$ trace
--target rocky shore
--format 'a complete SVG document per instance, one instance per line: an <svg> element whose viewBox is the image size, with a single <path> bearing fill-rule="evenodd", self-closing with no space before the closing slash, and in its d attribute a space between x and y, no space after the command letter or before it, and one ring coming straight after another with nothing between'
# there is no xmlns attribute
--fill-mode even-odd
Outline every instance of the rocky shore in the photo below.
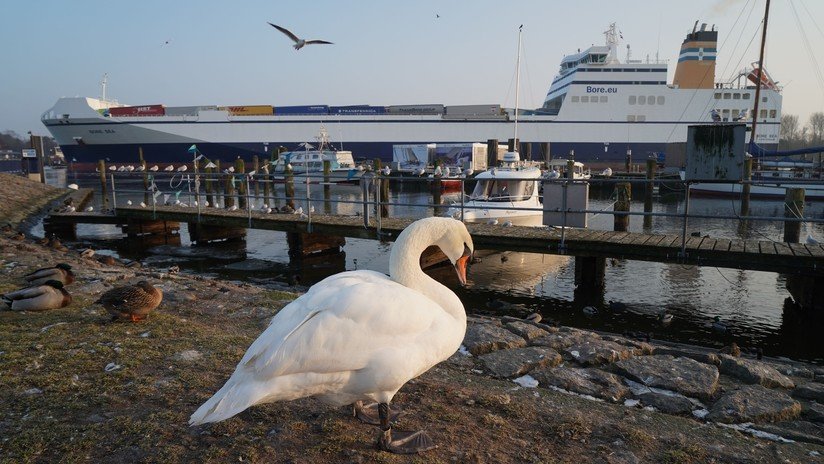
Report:
<svg viewBox="0 0 824 464"><path fill-rule="evenodd" d="M123 262L84 257L70 244L50 246L6 228L0 235L0 293L20 287L21 276L33 269L65 261L72 266L78 280L68 287L74 302L63 309L34 313L0 311L0 433L0 462L596 462L601 463L824 462L824 368L783 360L750 358L705 349L547 325L529 320L471 317L462 351L401 389L395 402L405 410L396 427L405 430L427 428L440 447L418 456L394 456L374 448L377 428L356 422L347 408L331 409L312 399L254 407L232 419L206 427L188 428L187 417L225 381L250 343L257 337L273 314L299 294L239 283L211 280ZM107 312L93 301L112 286L147 278L165 292L161 307L142 323L108 323ZM27 202L28 215L66 192L52 191ZM21 223L6 204L0 204L0 222ZM18 195L41 187L23 183L12 187ZM0 196L12 194L2 182Z"/></svg>

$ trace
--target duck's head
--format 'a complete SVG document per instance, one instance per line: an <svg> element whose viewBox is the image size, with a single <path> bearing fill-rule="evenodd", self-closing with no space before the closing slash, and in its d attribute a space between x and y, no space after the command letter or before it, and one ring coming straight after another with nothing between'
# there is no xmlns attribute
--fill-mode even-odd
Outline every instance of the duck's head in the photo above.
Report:
<svg viewBox="0 0 824 464"><path fill-rule="evenodd" d="M55 267L63 270L68 271L72 269L70 265L66 263L60 263L55 266Z"/></svg>

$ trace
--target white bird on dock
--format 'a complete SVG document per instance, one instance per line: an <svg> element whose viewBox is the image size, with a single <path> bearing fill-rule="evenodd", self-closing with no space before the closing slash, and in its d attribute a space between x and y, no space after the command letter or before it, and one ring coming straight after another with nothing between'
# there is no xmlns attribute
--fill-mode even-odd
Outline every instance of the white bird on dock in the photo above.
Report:
<svg viewBox="0 0 824 464"><path fill-rule="evenodd" d="M302 49L305 45L314 44L332 44L332 42L321 40L314 39L310 40L307 40L299 38L297 36L287 29L272 23L267 23L271 26L275 28L284 34L291 39L294 43L293 47L297 50Z"/></svg>
<svg viewBox="0 0 824 464"><path fill-rule="evenodd" d="M601 174L605 177L611 177L613 173L612 169L608 167L604 169Z"/></svg>
<svg viewBox="0 0 824 464"><path fill-rule="evenodd" d="M442 166L437 166L433 172L434 176L438 176L438 177L443 175L443 171L441 167Z"/></svg>
<svg viewBox="0 0 824 464"><path fill-rule="evenodd" d="M164 171L170 172L174 170L174 166L172 165L168 165L165 169L164 167Z"/></svg>
<svg viewBox="0 0 824 464"><path fill-rule="evenodd" d="M135 171L135 167L131 165L129 165L125 167L125 169L127 172L131 172Z"/></svg>
<svg viewBox="0 0 824 464"><path fill-rule="evenodd" d="M450 218L433 217L419 220L409 226L397 237L389 259L390 275L364 270L345 272L326 278L278 312L266 329L249 348L224 386L192 414L189 423L195 425L225 420L257 404L315 396L322 401L337 406L354 403L357 412L365 412L361 401L377 401L381 427L378 444L381 449L397 453L414 453L432 449L435 445L425 432L399 435L391 429L390 404L397 391L408 381L425 372L457 351L466 332L466 314L460 299L449 289L425 274L420 268L419 256L430 245L438 246L454 266L461 284L466 283L466 266L473 249L472 239L463 224Z"/></svg>
<svg viewBox="0 0 824 464"><path fill-rule="evenodd" d="M144 203L146 202L141 202L140 205L141 208L145 208L148 206Z"/></svg>
<svg viewBox="0 0 824 464"><path fill-rule="evenodd" d="M447 166L446 165L443 169L443 176L445 177L449 177L451 172L450 168Z"/></svg>
<svg viewBox="0 0 824 464"><path fill-rule="evenodd" d="M94 209L93 206L89 206L84 210L87 212L93 212Z"/></svg>
<svg viewBox="0 0 824 464"><path fill-rule="evenodd" d="M384 176L389 176L391 172L391 170L389 166L388 165L384 167L383 167L382 171L381 171Z"/></svg>
<svg viewBox="0 0 824 464"><path fill-rule="evenodd" d="M224 170L223 172L226 173L234 173L235 170L233 166L230 166L230 167Z"/></svg>
<svg viewBox="0 0 824 464"><path fill-rule="evenodd" d="M127 171L127 167L125 165L121 165L123 166L118 167L117 171L119 172L123 172Z"/></svg>
<svg viewBox="0 0 824 464"><path fill-rule="evenodd" d="M510 221L506 221L501 225L504 227L513 227L513 223Z"/></svg>
<svg viewBox="0 0 824 464"><path fill-rule="evenodd" d="M68 189L77 190L79 190L79 188L78 184L72 183L67 186Z"/></svg>
<svg viewBox="0 0 824 464"><path fill-rule="evenodd" d="M552 169L554 170L548 172L545 177L548 179L556 179L560 178L560 172L556 170Z"/></svg>
<svg viewBox="0 0 824 464"><path fill-rule="evenodd" d="M809 232L806 238L806 244L811 245L815 245L819 244L819 241L814 238Z"/></svg>
<svg viewBox="0 0 824 464"><path fill-rule="evenodd" d="M230 211L236 211L238 210L238 206L237 205L233 205L227 209Z"/></svg>
<svg viewBox="0 0 824 464"><path fill-rule="evenodd" d="M158 165L153 165L149 170L153 172L155 172L159 170L159 169Z"/></svg>
<svg viewBox="0 0 824 464"><path fill-rule="evenodd" d="M143 172L145 170L145 166L144 165L140 165L135 168L135 171L139 172Z"/></svg>
<svg viewBox="0 0 824 464"><path fill-rule="evenodd" d="M209 207L210 205L208 201L204 201L203 206L205 207Z"/></svg>
<svg viewBox="0 0 824 464"><path fill-rule="evenodd" d="M128 205L126 206L132 206L132 202L131 200L127 200L126 204Z"/></svg>
<svg viewBox="0 0 824 464"><path fill-rule="evenodd" d="M492 225L496 225L498 224L498 220L494 218L487 220L487 224Z"/></svg>
<svg viewBox="0 0 824 464"><path fill-rule="evenodd" d="M251 178L255 176L257 172L254 170L247 173L247 175L250 179Z"/></svg>
<svg viewBox="0 0 824 464"><path fill-rule="evenodd" d="M417 169L414 172L415 175L419 176L423 176L425 173L425 168L422 167Z"/></svg>
<svg viewBox="0 0 824 464"><path fill-rule="evenodd" d="M177 167L177 172L183 172L187 171L188 167L185 163L184 165L181 165L178 169Z"/></svg>
<svg viewBox="0 0 824 464"><path fill-rule="evenodd" d="M214 168L217 166L212 162L210 161L205 167L206 169L210 168Z"/></svg>
<svg viewBox="0 0 824 464"><path fill-rule="evenodd" d="M309 210L310 213L314 213L315 212L315 208L314 205L310 205Z"/></svg>
<svg viewBox="0 0 824 464"><path fill-rule="evenodd" d="M262 211L266 214L271 214L272 212L272 208L267 207Z"/></svg>
<svg viewBox="0 0 824 464"><path fill-rule="evenodd" d="M467 168L464 172L464 176L468 177L473 175L474 174L474 170L471 168Z"/></svg>
<svg viewBox="0 0 824 464"><path fill-rule="evenodd" d="M298 207L294 212L293 214L300 215L305 214L303 213L303 209L302 207Z"/></svg>
<svg viewBox="0 0 824 464"><path fill-rule="evenodd" d="M109 167L109 170L112 171L117 171L118 167L115 165L113 165Z"/></svg>

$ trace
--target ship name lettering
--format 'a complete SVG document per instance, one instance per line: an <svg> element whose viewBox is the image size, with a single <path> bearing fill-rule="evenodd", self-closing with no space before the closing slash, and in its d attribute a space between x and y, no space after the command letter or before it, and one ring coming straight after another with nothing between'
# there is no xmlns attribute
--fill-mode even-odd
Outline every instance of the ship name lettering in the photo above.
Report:
<svg viewBox="0 0 824 464"><path fill-rule="evenodd" d="M617 93L617 87L601 87L587 86L586 89L586 93Z"/></svg>

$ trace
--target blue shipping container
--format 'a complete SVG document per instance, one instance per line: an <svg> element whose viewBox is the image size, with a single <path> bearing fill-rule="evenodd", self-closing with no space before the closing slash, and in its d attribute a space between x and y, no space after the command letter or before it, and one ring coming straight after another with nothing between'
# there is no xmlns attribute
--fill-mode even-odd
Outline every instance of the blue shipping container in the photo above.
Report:
<svg viewBox="0 0 824 464"><path fill-rule="evenodd" d="M274 115L294 115L307 114L311 115L320 114L329 114L329 107L326 105L304 105L302 106L279 106L274 108Z"/></svg>
<svg viewBox="0 0 824 464"><path fill-rule="evenodd" d="M386 114L386 108L382 106L354 105L350 106L329 106L330 114L347 114L358 115L381 114Z"/></svg>

